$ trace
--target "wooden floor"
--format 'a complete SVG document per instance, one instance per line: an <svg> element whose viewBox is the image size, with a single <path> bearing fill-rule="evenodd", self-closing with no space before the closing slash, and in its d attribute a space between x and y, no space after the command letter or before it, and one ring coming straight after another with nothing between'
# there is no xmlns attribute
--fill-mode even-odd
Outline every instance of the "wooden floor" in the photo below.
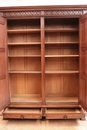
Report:
<svg viewBox="0 0 87 130"><path fill-rule="evenodd" d="M87 117L85 121L77 120L3 120L2 116L0 116L0 130L87 130Z"/></svg>

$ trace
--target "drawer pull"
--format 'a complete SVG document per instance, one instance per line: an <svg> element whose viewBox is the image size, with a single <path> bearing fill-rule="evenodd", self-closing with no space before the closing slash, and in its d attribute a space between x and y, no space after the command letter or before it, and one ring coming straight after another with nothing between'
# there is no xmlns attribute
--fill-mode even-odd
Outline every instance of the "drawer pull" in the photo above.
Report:
<svg viewBox="0 0 87 130"><path fill-rule="evenodd" d="M63 118L66 119L67 119L67 116L65 114Z"/></svg>
<svg viewBox="0 0 87 130"><path fill-rule="evenodd" d="M24 116L22 115L21 114L20 119L24 119Z"/></svg>

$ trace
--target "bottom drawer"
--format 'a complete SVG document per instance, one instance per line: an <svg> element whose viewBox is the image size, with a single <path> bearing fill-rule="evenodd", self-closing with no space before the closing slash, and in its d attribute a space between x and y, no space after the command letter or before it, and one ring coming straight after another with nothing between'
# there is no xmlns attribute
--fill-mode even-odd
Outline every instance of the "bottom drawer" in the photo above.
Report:
<svg viewBox="0 0 87 130"><path fill-rule="evenodd" d="M41 109L18 109L6 108L4 112L3 113L3 119L41 119L42 118L42 114Z"/></svg>
<svg viewBox="0 0 87 130"><path fill-rule="evenodd" d="M63 108L59 109L60 108L56 109L52 109L48 108L47 110L46 108L46 112L45 116L46 114L46 119L83 119L84 120L85 119L85 115L83 110L80 108L76 108L78 109L74 108L73 109L69 109L65 108L67 109Z"/></svg>

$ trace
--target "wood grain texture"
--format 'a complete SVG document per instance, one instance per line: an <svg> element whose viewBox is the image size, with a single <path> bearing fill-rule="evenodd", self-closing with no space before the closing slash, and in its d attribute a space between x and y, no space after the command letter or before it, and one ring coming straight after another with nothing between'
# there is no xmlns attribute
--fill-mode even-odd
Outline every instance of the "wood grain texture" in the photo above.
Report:
<svg viewBox="0 0 87 130"><path fill-rule="evenodd" d="M1 75L0 73L1 86L0 93L3 100L1 103L1 107L3 107L2 103L7 103L8 96L10 96L10 104L3 114L3 118L6 119L16 118L19 119L41 119L43 115L47 119L85 119L84 111L78 107L80 103L83 107L83 108L87 109L86 79L87 75L86 68L87 68L86 61L86 51L87 49L86 44L87 38L85 37L87 28L86 29L87 20L86 15L81 18L80 29L79 28L79 17L84 13L84 9L86 9L86 6L46 6L48 7L40 6L36 7L19 7L9 8L0 8L0 13L2 10L5 11L1 13L7 20L7 29L6 29L6 24L3 18L0 18L0 26L2 31L0 34L0 43L1 41L0 48L0 59L1 57L0 67ZM7 93L8 85L10 89L10 93ZM8 37L6 40L4 37L6 33ZM30 109L28 112L25 108ZM35 112L37 108L39 111ZM8 65L6 64L8 59ZM6 53L8 49L8 54ZM80 98L78 97L80 93ZM78 110L74 109L78 108ZM6 41L8 42L5 44Z"/></svg>
<svg viewBox="0 0 87 130"><path fill-rule="evenodd" d="M79 65L80 69L80 78L79 83L80 87L79 94L79 101L81 105L82 105L85 110L87 110L87 86L86 82L87 72L87 60L86 62L87 58L87 50L85 49L86 50L81 49L85 47L86 49L87 43L87 38L84 36L87 35L87 25L86 27L87 23L87 14L85 15L82 17L81 16L80 23L80 49L79 47L80 51L80 61Z"/></svg>
<svg viewBox="0 0 87 130"><path fill-rule="evenodd" d="M41 119L41 109L6 109L3 114L4 119L13 119L11 118L18 119Z"/></svg>
<svg viewBox="0 0 87 130"><path fill-rule="evenodd" d="M9 104L9 98L10 98L9 94L9 90L7 82L8 82L7 79L7 55L6 40L7 36L5 32L6 30L6 19L5 19L1 17L0 18L0 31L1 29L0 34L0 51L1 49L0 54L0 110L1 110Z"/></svg>
<svg viewBox="0 0 87 130"><path fill-rule="evenodd" d="M47 109L46 112L46 118L49 119L75 119L82 118L82 120L85 116L83 112L84 111L82 111L79 109L64 109L60 108L62 109Z"/></svg>

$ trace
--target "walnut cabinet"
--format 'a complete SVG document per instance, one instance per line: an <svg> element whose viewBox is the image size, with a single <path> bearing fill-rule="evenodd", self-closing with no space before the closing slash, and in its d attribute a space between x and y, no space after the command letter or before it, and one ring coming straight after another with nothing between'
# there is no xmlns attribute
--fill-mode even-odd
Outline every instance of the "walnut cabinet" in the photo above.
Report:
<svg viewBox="0 0 87 130"><path fill-rule="evenodd" d="M4 109L3 112L3 119L42 119L43 117L46 119L85 119L85 115L84 113L87 109L87 35L87 6L81 5L83 6L42 6L20 7L0 7L0 110Z"/></svg>

